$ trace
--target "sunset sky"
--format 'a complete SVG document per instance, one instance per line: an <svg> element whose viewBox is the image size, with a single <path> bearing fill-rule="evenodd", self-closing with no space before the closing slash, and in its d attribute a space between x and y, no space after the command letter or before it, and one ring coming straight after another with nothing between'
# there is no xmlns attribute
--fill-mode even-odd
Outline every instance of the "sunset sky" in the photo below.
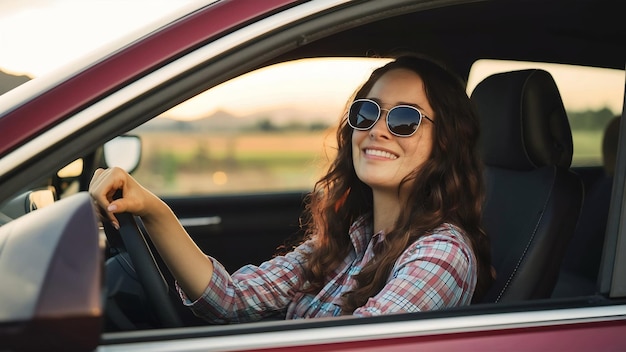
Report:
<svg viewBox="0 0 626 352"><path fill-rule="evenodd" d="M0 69L13 74L26 74L32 76L38 76L62 66L76 58L140 28L171 11L184 7L195 0L0 0L0 65Z"/></svg>

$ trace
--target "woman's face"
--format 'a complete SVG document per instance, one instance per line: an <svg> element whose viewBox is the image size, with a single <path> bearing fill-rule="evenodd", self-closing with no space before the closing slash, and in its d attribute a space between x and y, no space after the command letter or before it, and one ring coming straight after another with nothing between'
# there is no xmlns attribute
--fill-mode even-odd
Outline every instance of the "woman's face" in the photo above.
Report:
<svg viewBox="0 0 626 352"><path fill-rule="evenodd" d="M433 141L433 123L424 118L414 135L407 137L399 137L392 134L388 129L386 123L387 111L382 111L379 119L371 129L364 131L354 130L352 135L353 161L357 176L374 190L397 192L397 187L404 178L423 164L430 157ZM393 69L380 77L366 97L378 102L382 109L390 109L397 105L409 105L414 106L424 114L434 120L433 111L427 99L421 77L414 72L406 69Z"/></svg>

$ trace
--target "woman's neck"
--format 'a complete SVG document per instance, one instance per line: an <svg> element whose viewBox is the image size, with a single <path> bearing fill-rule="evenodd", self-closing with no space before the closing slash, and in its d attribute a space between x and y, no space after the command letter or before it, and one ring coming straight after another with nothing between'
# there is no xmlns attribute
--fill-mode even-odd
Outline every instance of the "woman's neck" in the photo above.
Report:
<svg viewBox="0 0 626 352"><path fill-rule="evenodd" d="M392 230L399 216L402 202L397 192L386 192L373 190L373 227L374 233L382 232L387 233Z"/></svg>

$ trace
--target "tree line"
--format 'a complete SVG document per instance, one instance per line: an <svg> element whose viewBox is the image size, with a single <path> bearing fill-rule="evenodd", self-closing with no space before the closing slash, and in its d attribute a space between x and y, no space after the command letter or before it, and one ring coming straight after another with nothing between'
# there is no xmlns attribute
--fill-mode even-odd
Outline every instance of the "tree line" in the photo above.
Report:
<svg viewBox="0 0 626 352"><path fill-rule="evenodd" d="M567 112L570 124L571 130L586 130L588 131L593 130L600 131L604 130L609 121L615 117L615 114L609 109L606 107L598 110L572 111Z"/></svg>

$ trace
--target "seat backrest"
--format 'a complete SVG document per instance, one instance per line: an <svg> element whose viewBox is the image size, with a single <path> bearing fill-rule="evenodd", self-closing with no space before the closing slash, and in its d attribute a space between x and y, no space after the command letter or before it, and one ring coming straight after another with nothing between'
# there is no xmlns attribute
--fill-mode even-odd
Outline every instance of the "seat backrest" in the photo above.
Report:
<svg viewBox="0 0 626 352"><path fill-rule="evenodd" d="M481 130L481 152L486 168L486 196L483 215L484 227L491 241L492 262L497 274L496 280L484 298L483 302L508 302L549 297L555 284L566 247L573 233L580 211L583 195L583 187L580 178L569 170L571 164L573 149L571 130L559 91L551 75L547 71L532 69L495 74L482 81L474 90L471 97L475 104L480 118Z"/></svg>

